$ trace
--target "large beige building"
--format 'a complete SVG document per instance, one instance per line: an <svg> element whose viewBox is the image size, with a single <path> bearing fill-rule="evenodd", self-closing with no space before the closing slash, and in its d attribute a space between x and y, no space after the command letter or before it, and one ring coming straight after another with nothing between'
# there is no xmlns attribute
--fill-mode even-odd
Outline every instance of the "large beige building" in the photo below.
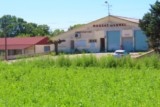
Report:
<svg viewBox="0 0 160 107"><path fill-rule="evenodd" d="M64 39L65 41L58 45L59 52L60 51L69 52L74 52L77 50L85 50L91 52L113 52L114 50L121 49L121 48L126 50L130 52L135 51L147 51L148 49L148 45L146 36L141 30L138 25L139 24L139 20L138 19L109 15L111 16L108 16L92 22L80 27L64 33L56 37L52 38L53 40Z"/></svg>

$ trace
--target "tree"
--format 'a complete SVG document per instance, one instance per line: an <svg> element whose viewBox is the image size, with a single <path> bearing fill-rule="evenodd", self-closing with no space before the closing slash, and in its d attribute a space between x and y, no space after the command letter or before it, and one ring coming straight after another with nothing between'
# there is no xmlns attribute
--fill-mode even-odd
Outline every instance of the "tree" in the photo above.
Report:
<svg viewBox="0 0 160 107"><path fill-rule="evenodd" d="M72 29L78 28L86 24L76 24L74 25L69 27L68 30L69 31L70 30L74 30Z"/></svg>
<svg viewBox="0 0 160 107"><path fill-rule="evenodd" d="M64 40L58 39L60 40L54 40L53 43L55 47L55 52L57 56L58 54L58 44L62 44L61 43L66 41Z"/></svg>
<svg viewBox="0 0 160 107"><path fill-rule="evenodd" d="M52 38L54 36L56 36L61 35L59 34L66 32L64 30L56 29L52 32L51 33Z"/></svg>
<svg viewBox="0 0 160 107"><path fill-rule="evenodd" d="M159 42L160 44L160 2L158 1L156 1L155 4L151 5L150 11L144 15L142 19L140 21L139 25L146 35L148 36L150 44L152 47L153 48L156 50L160 45Z"/></svg>
<svg viewBox="0 0 160 107"><path fill-rule="evenodd" d="M37 28L40 34L40 36L50 35L49 34L49 29L50 29L48 25L38 25L38 27Z"/></svg>
<svg viewBox="0 0 160 107"><path fill-rule="evenodd" d="M7 35L7 37L23 36L27 35L28 37L28 35L33 36L45 36L50 34L49 28L50 30L49 26L45 25L38 25L34 23L28 23L21 18L17 18L16 16L6 15L4 15L4 16L0 18L0 37L4 37L2 36Z"/></svg>
<svg viewBox="0 0 160 107"><path fill-rule="evenodd" d="M5 15L7 16L3 16L0 20L0 35L1 33L0 37L3 37L4 36L12 33L11 28L12 30L15 26L15 17L12 18L13 17L9 15ZM12 22L14 22L14 24L9 24ZM11 21L11 17L12 19Z"/></svg>

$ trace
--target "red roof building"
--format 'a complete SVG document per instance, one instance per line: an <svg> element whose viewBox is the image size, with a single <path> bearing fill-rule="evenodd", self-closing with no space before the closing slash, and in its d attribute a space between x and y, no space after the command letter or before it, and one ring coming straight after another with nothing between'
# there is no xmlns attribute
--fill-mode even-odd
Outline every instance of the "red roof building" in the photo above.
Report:
<svg viewBox="0 0 160 107"><path fill-rule="evenodd" d="M17 38L7 38L7 48L8 50L13 49L24 49L30 47L34 45L40 45L49 44L49 38L47 37L21 37ZM0 50L4 50L5 48L5 38L0 38Z"/></svg>
<svg viewBox="0 0 160 107"><path fill-rule="evenodd" d="M47 37L16 37L14 38L6 38L6 42L5 43L5 38L0 38L0 54L1 56L3 52L4 53L7 48L8 56L10 56L24 54L30 54L41 53L50 51L50 45L49 38Z"/></svg>

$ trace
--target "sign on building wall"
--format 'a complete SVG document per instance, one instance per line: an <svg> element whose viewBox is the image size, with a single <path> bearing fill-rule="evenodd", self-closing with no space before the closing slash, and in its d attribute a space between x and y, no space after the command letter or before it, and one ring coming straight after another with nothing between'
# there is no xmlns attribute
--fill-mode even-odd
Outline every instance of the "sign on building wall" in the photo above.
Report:
<svg viewBox="0 0 160 107"><path fill-rule="evenodd" d="M133 37L133 30L122 30L122 37Z"/></svg>
<svg viewBox="0 0 160 107"><path fill-rule="evenodd" d="M128 26L124 23L118 23L114 24L94 24L93 27L119 27Z"/></svg>

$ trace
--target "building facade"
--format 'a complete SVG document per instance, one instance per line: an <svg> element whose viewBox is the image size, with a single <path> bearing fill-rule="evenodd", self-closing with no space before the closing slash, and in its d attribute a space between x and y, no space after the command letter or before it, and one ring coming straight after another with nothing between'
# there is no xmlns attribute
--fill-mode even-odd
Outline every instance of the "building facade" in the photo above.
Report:
<svg viewBox="0 0 160 107"><path fill-rule="evenodd" d="M52 38L54 40L62 39L66 41L58 45L59 52L60 51L69 52L74 52L77 50L84 50L90 52L112 52L118 49L124 49L128 51L128 52L141 51L147 51L148 49L147 37L139 27L138 25L140 20L136 19L124 17L116 16L109 15L111 16L108 16L92 22L80 27L64 33L56 37Z"/></svg>

